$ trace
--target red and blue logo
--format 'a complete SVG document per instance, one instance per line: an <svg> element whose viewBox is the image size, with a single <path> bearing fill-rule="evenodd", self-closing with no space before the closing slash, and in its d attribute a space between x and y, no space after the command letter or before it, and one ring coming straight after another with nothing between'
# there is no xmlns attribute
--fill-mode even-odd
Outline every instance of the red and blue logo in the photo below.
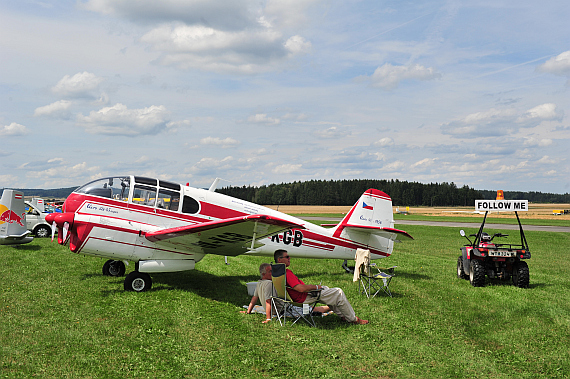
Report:
<svg viewBox="0 0 570 379"><path fill-rule="evenodd" d="M363 203L363 208L369 210L373 210L373 206L371 205L369 205L364 202Z"/></svg>

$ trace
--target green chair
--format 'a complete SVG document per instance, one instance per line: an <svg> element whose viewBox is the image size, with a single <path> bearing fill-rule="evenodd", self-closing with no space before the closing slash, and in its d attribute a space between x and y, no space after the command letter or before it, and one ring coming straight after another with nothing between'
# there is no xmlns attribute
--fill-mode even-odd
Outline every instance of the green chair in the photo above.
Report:
<svg viewBox="0 0 570 379"><path fill-rule="evenodd" d="M303 320L312 327L316 327L315 321L313 317L313 310L320 297L320 290L318 290L319 294L314 302L310 304L294 302L290 297L287 291L286 274L286 268L285 264L280 263L278 264L272 264L272 282L277 296L271 297L271 304L272 314L276 314L281 326L284 326L286 322L286 318L289 317L293 319L292 324L294 324L301 319Z"/></svg>

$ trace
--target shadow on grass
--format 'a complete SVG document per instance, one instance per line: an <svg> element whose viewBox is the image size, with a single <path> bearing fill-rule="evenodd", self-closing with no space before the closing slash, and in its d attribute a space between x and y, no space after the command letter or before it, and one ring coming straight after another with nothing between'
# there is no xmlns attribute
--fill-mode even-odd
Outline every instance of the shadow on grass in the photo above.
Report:
<svg viewBox="0 0 570 379"><path fill-rule="evenodd" d="M258 276L254 275L232 276L219 276L196 270L191 271L168 273L159 273L151 275L153 283L152 287L148 292L153 292L179 290L190 292L198 296L220 302L231 304L239 308L248 304L252 297L248 295L243 282L252 282L258 280ZM343 321L335 315L331 315L324 317L316 317L317 328L324 329L350 328L355 326ZM113 279L117 286L115 289L101 291L104 297L119 293L124 293L123 285L124 277L106 277ZM98 276L102 276L102 274L84 274L85 279ZM394 294L395 297L401 297L397 294ZM298 323L304 323L301 319Z"/></svg>
<svg viewBox="0 0 570 379"><path fill-rule="evenodd" d="M190 292L202 297L221 302L225 302L240 307L244 304L248 304L251 298L248 294L243 282L257 281L258 277L254 275L240 276L219 276L196 270L168 273L157 273L151 274L152 282L152 287L148 292L179 290ZM115 289L101 291L105 297L113 294L125 292L123 285L125 277L106 277L114 280L117 286ZM100 273L91 273L82 275L84 280L103 275Z"/></svg>
<svg viewBox="0 0 570 379"><path fill-rule="evenodd" d="M6 245L7 247L17 249L15 250L30 251L38 251L42 249L42 247L38 245L32 244L18 244L16 245Z"/></svg>

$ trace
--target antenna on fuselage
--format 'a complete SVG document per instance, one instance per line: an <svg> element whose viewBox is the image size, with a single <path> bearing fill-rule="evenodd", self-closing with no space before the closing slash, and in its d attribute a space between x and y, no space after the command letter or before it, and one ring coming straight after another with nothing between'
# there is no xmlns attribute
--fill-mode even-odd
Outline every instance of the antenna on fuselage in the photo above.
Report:
<svg viewBox="0 0 570 379"><path fill-rule="evenodd" d="M209 189L210 192L215 192L216 189L220 181L224 180L225 181L230 182L230 181L217 177L212 184Z"/></svg>

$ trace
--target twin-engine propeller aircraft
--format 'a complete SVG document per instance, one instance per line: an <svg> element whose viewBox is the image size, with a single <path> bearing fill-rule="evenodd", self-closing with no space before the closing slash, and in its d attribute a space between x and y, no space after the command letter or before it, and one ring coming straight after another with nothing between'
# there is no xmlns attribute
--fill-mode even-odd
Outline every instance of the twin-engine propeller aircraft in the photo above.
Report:
<svg viewBox="0 0 570 379"><path fill-rule="evenodd" d="M383 192L373 189L367 190L339 224L328 229L259 205L214 192L217 181L208 190L195 188L157 179L137 176L120 176L99 179L79 187L65 201L62 212L49 214L46 219L54 231L57 225L59 245L68 243L71 252L109 258L103 267L103 275L122 276L125 272L125 261L135 261L135 269L125 277L124 288L131 291L145 291L151 289L152 283L149 273L170 272L190 270L208 253L224 256L251 255L273 256L275 249L286 248L292 257L354 259L356 248L370 249L372 259L387 257L392 253L394 241L401 237L413 238L407 233L393 228L393 220L391 198Z"/></svg>

